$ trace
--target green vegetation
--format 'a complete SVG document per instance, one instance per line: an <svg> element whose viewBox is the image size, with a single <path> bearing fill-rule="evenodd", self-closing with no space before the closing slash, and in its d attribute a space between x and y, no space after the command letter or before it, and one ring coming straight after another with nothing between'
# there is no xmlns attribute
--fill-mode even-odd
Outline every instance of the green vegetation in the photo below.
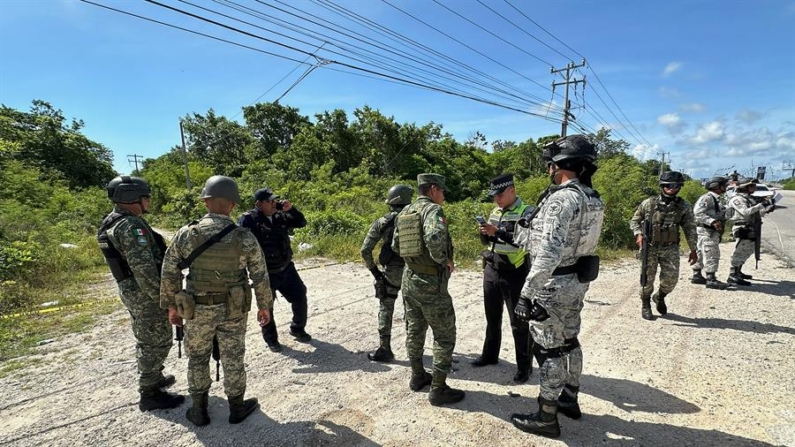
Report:
<svg viewBox="0 0 795 447"><path fill-rule="evenodd" d="M795 190L795 178L791 178L782 184L782 188L786 190Z"/></svg>

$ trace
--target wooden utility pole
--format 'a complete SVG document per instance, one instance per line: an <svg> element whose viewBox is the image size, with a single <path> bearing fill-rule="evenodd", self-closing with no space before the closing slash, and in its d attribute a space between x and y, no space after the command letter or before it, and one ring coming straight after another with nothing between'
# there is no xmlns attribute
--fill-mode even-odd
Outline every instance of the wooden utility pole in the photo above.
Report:
<svg viewBox="0 0 795 447"><path fill-rule="evenodd" d="M143 160L143 156L135 154L131 154L133 155L128 155L128 162L134 162L135 166L135 171L133 172L137 175L139 175L139 171L138 164L140 158L141 162Z"/></svg>
<svg viewBox="0 0 795 447"><path fill-rule="evenodd" d="M567 130L569 118L576 121L576 117L570 113L569 89L569 85L574 84L575 86L579 83L585 85L586 81L584 76L581 80L571 79L572 71L577 68L583 67L587 64L584 58L581 64L576 65L571 61L565 68L559 69L551 68L551 74L559 73L565 70L565 82L552 83L553 93L556 86L565 85L564 104L563 120L561 124L561 137L565 137L567 134Z"/></svg>
<svg viewBox="0 0 795 447"><path fill-rule="evenodd" d="M181 143L181 153L185 172L187 189L190 190L192 187L189 172L189 168L187 158L185 142L184 131L182 121L181 119L179 125L180 123Z"/></svg>

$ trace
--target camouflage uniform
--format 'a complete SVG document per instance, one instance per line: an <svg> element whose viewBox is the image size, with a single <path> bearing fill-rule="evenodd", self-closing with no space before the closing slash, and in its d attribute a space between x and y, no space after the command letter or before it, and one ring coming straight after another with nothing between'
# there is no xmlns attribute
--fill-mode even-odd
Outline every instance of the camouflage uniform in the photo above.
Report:
<svg viewBox="0 0 795 447"><path fill-rule="evenodd" d="M642 221L647 220L655 222L655 214L662 230L661 235L668 229L668 239L658 243L653 233L649 245L647 275L648 279L647 285L641 289L641 299L645 300L652 295L658 264L660 268L660 277L659 292L663 295L669 294L675 287L678 281L679 271L679 228L683 229L689 248L695 252L697 248L697 239L696 226L691 207L682 197L665 197L661 195L657 195L644 200L637 209L630 222L630 228L635 236L642 234Z"/></svg>
<svg viewBox="0 0 795 447"><path fill-rule="evenodd" d="M697 235L698 261L691 267L695 271L703 270L707 273L715 273L718 269L720 258L720 250L719 246L721 239L722 231L718 231L711 225L716 221L723 223L726 219L726 209L721 204L719 199L720 195L714 192L708 191L697 200L694 207L694 218L697 225Z"/></svg>
<svg viewBox="0 0 795 447"><path fill-rule="evenodd" d="M565 385L572 390L579 390L583 356L578 339L584 297L590 283L580 283L575 272L570 272L580 257L593 255L597 246L604 215L604 204L595 191L574 179L563 184L550 187L548 196L540 205L538 213L527 228L518 226L514 240L528 251L532 260L530 270L521 293L521 297L531 297L550 317L542 321L530 320L530 327L535 345L533 349L540 371L540 391L539 396L550 401L557 401Z"/></svg>
<svg viewBox="0 0 795 447"><path fill-rule="evenodd" d="M741 267L754 252L755 239L760 235L754 235L752 230L754 223L762 218L766 211L764 203L756 203L747 192L742 192L738 191L728 202L728 206L732 211L732 221L734 222L732 232L737 242L731 257L731 265L732 269Z"/></svg>
<svg viewBox="0 0 795 447"><path fill-rule="evenodd" d="M379 335L382 340L391 338L391 333L395 303L401 288L402 278L404 270L404 262L398 256L394 255L401 262L387 262L382 272L386 279L386 297L380 300L378 319L378 329ZM389 230L394 227L394 219L399 212L391 210L387 215L380 217L372 223L364 240L360 251L366 267L370 270L379 269L373 256L373 251L380 240L384 244L391 244L392 235Z"/></svg>
<svg viewBox="0 0 795 447"><path fill-rule="evenodd" d="M194 397L207 392L211 384L209 364L212 350L212 339L217 336L224 373L224 389L228 397L242 396L246 388L246 375L244 363L246 329L248 310L244 308L244 314L236 318L229 318L226 301L230 292L222 291L233 285L245 284L244 288L250 300L246 270L253 283L258 309L272 309L273 302L265 259L256 238L245 228L236 228L194 260L187 278L186 291L196 298L195 319L185 321L185 346L189 357L188 370L189 393ZM227 215L208 213L199 220L181 228L176 234L165 255L162 285L160 291L160 304L163 309L175 305L175 294L180 291L182 276L178 264L206 240L234 222ZM210 272L215 279L210 281L196 281L201 278L207 278L206 272Z"/></svg>
<svg viewBox="0 0 795 447"><path fill-rule="evenodd" d="M402 254L400 243L401 221L409 213L419 213L419 229L422 239L422 256L404 257L406 264L402 280L407 336L406 342L407 354L411 362L421 362L423 353L427 329L429 325L433 333L433 368L434 376L446 376L450 370L452 362L452 356L456 340L456 318L451 296L448 292L449 273L446 267L447 263L453 259L453 244L448 232L447 222L441 206L433 202L428 196L420 195L416 200L401 211L396 218L395 229L392 246L395 253Z"/></svg>
<svg viewBox="0 0 795 447"><path fill-rule="evenodd" d="M168 319L168 312L159 307L160 275L159 267L164 257L164 244L157 242L159 237L142 217L136 216L117 205L112 212L125 215L107 230L108 239L122 255L129 266L132 276L117 282L121 299L131 316L133 333L136 340L136 354L139 373L139 387L141 391L155 387L163 377L162 372L164 362L172 345L172 329Z"/></svg>

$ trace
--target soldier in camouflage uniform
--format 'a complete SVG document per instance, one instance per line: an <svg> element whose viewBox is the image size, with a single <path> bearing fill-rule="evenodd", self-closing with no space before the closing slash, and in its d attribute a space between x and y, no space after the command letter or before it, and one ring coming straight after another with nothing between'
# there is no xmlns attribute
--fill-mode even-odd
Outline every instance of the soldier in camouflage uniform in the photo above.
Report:
<svg viewBox="0 0 795 447"><path fill-rule="evenodd" d="M159 389L176 383L173 375L162 375L163 365L172 345L172 331L168 319L168 313L159 307L160 269L166 248L164 239L149 226L141 216L149 210L151 190L145 181L137 177L119 176L110 181L107 187L108 197L115 203L113 212L105 217L99 229L97 238L102 252L118 286L121 300L130 313L133 332L136 342L136 355L139 374L140 411L178 407L185 397L166 393Z"/></svg>
<svg viewBox="0 0 795 447"><path fill-rule="evenodd" d="M766 212L774 210L772 202L766 199L758 201L751 196L755 191L757 179L739 179L736 189L736 194L729 200L728 205L731 211L733 223L733 235L737 241L731 257L731 269L727 281L731 285L749 286L753 284L747 279L753 279L751 275L744 274L741 270L743 265L754 252L755 240L762 235L756 234L754 229Z"/></svg>
<svg viewBox="0 0 795 447"><path fill-rule="evenodd" d="M720 202L720 196L725 193L728 182L728 178L719 176L712 178L706 182L705 186L708 191L697 200L694 206L694 218L698 226L697 231L698 240L697 244L698 254L698 261L692 266L694 273L690 283L699 284L705 284L708 289L726 289L726 284L719 281L715 276L720 262L720 243L726 219L726 209ZM706 279L700 272L705 269Z"/></svg>
<svg viewBox="0 0 795 447"><path fill-rule="evenodd" d="M446 219L441 206L446 188L444 176L427 173L417 175L419 197L397 215L392 247L394 252L403 258L406 264L402 281L407 335L406 347L412 370L410 389L418 391L430 384L429 402L436 406L462 401L465 395L464 391L451 388L445 383L452 364L452 356L456 340L455 312L448 288L449 278L454 269L452 241L449 234ZM434 340L433 375L425 371L422 360L428 325L432 330Z"/></svg>
<svg viewBox="0 0 795 447"><path fill-rule="evenodd" d="M163 280L160 291L160 306L167 310L172 324L180 326L185 318L185 343L188 356L188 384L193 403L185 416L197 426L209 425L208 406L208 393L211 383L209 363L213 346L213 339L217 337L224 374L224 389L228 398L230 411L229 424L240 423L259 406L256 398L244 400L246 377L244 362L247 318L251 305L251 288L253 287L258 309L257 318L261 326L268 323L273 302L265 259L255 237L246 229L236 226L229 216L240 200L237 184L230 177L212 176L206 182L201 195L209 214L179 229L166 253L163 266ZM208 240L226 231L224 235L196 256L194 252ZM182 290L182 267L189 263L189 272L186 278L186 289ZM249 287L248 277L254 285Z"/></svg>
<svg viewBox="0 0 795 447"><path fill-rule="evenodd" d="M652 321L651 301L653 300L660 315L667 314L667 306L664 300L667 295L672 292L678 281L679 269L679 227L683 230L690 250L689 261L691 265L697 262L697 239L696 226L692 209L688 202L677 196L684 182L684 175L675 171L667 171L662 174L659 180L660 193L643 201L637 209L630 222L630 227L635 236L638 247L643 245L642 223L645 219L651 222L652 233L649 241L647 277L647 284L641 289L642 318ZM660 268L660 283L658 292L652 295L658 264Z"/></svg>
<svg viewBox="0 0 795 447"><path fill-rule="evenodd" d="M380 347L373 353L368 353L368 358L373 361L388 362L395 358L391 348L391 334L394 309L396 300L401 287L402 277L405 263L402 258L393 251L391 246L394 232L394 220L396 216L406 205L410 204L413 193L412 187L406 185L394 185L388 192L386 202L390 208L389 212L372 223L360 249L365 265L375 278L376 297L380 300L378 319L378 329L380 340ZM383 267L383 271L378 268L373 256L373 250L380 240L382 244L378 261Z"/></svg>
<svg viewBox="0 0 795 447"><path fill-rule="evenodd" d="M583 360L583 353L578 339L584 296L598 271L598 257L593 256L598 242L604 215L604 205L598 194L591 186L591 178L596 168L596 147L582 135L572 135L557 140L547 145L543 153L552 183L539 199L538 207L524 224L517 228L514 241L527 250L531 259L531 267L514 311L519 318L530 323L530 328L534 341L533 352L539 367L540 378L539 407L536 413L511 415L512 423L522 431L553 438L561 436L557 413L576 419L582 417L578 399Z"/></svg>

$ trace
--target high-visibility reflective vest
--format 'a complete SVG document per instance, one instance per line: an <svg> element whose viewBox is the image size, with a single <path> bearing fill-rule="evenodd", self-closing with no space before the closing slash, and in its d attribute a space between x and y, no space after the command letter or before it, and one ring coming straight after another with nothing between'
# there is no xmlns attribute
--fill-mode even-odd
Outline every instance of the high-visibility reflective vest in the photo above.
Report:
<svg viewBox="0 0 795 447"><path fill-rule="evenodd" d="M499 207L495 207L492 211L489 217L489 223L503 229L513 236L517 222L523 217L525 212L530 205L526 204L518 197L511 207L504 210ZM526 253L525 249L501 242L493 242L491 250L494 254L502 255L505 260L517 268L522 266L525 261Z"/></svg>

